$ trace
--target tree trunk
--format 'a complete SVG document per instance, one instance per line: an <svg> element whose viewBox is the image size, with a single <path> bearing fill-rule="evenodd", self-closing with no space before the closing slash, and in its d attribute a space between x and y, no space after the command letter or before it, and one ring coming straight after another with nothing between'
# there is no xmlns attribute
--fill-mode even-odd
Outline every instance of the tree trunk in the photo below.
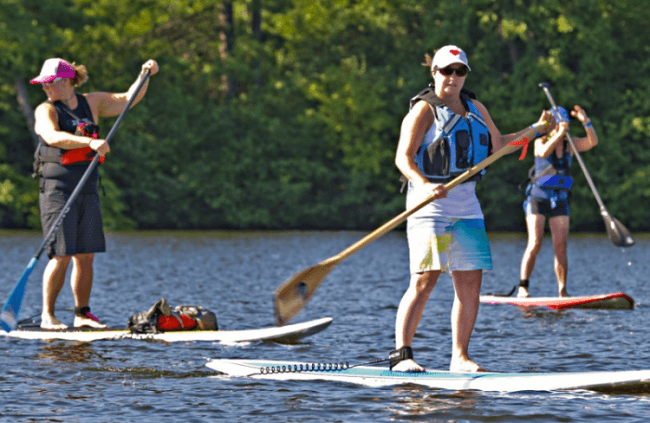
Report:
<svg viewBox="0 0 650 423"><path fill-rule="evenodd" d="M262 43L263 40L261 28L261 0L253 0L252 5L252 30L254 38L257 42ZM257 76L254 84L258 87L262 86L262 82L261 67L259 61L254 64L255 65Z"/></svg>
<svg viewBox="0 0 650 423"><path fill-rule="evenodd" d="M34 111L29 103L29 99L27 91L24 82L22 78L15 79L15 86L17 94L17 99L20 109L24 115L27 123L27 127L31 136L34 147L35 148L38 146L39 138L35 132L34 127L35 124Z"/></svg>
<svg viewBox="0 0 650 423"><path fill-rule="evenodd" d="M235 41L233 7L233 1L227 0L220 7L219 20L222 28L224 28L219 35L221 43L219 49L220 56L222 61L226 61L233 49ZM233 75L224 74L222 77L222 88L225 92L227 98L235 97L237 93L237 88L236 81Z"/></svg>

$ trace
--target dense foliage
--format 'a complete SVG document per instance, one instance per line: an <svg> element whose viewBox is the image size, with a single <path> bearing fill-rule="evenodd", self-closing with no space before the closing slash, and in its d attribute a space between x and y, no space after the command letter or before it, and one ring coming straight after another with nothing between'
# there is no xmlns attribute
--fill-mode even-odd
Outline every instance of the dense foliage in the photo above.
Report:
<svg viewBox="0 0 650 423"><path fill-rule="evenodd" d="M57 56L86 65L92 78L77 91L126 91L146 59L156 58L162 71L153 77L146 98L129 112L112 143L112 151L101 170L106 196L102 198L107 228L374 228L403 210L404 201L393 160L400 125L410 98L428 84L430 75L421 64L426 53L446 44L457 44L467 51L472 69L466 84L487 107L502 133L514 132L534 122L548 103L537 83L549 80L557 103L569 108L578 103L589 112L601 144L582 155L609 211L632 230L650 230L647 207L650 202L650 97L649 10L642 0L584 0L576 3L559 0L309 0L227 0L3 0L0 4L0 168L0 227L39 227L37 183L31 178L32 140L16 98L16 79L30 80L46 58ZM523 163L511 155L492 165L479 190L489 230L522 230L522 191L517 190L533 160L530 153ZM572 199L572 227L579 230L602 230L603 224L597 205L576 163L573 174L578 176ZM32 108L46 98L39 87L27 89ZM584 136L583 128L575 121L570 128L574 136ZM99 122L106 135L114 119Z"/></svg>

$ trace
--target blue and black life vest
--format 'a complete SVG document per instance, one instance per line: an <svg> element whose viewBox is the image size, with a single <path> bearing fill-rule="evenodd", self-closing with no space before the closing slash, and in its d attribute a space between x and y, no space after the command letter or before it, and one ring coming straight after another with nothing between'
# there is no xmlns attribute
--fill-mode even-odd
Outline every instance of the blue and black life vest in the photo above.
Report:
<svg viewBox="0 0 650 423"><path fill-rule="evenodd" d="M477 107L472 103L471 99L476 98L473 93L465 89L461 90L460 99L467 113L465 117L453 113L435 93L434 86L431 85L410 100L410 109L417 101L424 100L431 106L435 117L434 123L424 136L415 158L415 162L421 172L432 182L445 183L453 179L488 157L492 152L491 139L488 126ZM485 169L467 181L481 181Z"/></svg>
<svg viewBox="0 0 650 423"><path fill-rule="evenodd" d="M569 191L573 184L573 180L571 176L570 169L572 158L567 140L564 140L562 157L558 156L555 150L546 158L535 157L535 162L529 173L530 182L526 190L526 194L536 198L547 200L551 200L552 205L561 200L567 200Z"/></svg>

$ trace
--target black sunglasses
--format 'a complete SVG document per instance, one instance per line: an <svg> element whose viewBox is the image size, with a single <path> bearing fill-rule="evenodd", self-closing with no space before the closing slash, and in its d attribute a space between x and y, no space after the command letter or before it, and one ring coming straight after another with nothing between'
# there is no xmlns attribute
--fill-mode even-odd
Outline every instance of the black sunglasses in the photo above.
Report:
<svg viewBox="0 0 650 423"><path fill-rule="evenodd" d="M457 69L446 67L447 68L438 69L442 74L446 76L450 76L455 72L457 76L461 77L466 76L468 72L468 68L465 66L463 66Z"/></svg>

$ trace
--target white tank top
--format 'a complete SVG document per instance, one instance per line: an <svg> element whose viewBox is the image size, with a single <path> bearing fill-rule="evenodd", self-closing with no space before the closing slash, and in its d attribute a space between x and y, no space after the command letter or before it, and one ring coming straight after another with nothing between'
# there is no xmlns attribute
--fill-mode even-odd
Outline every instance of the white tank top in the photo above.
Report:
<svg viewBox="0 0 650 423"><path fill-rule="evenodd" d="M446 198L433 201L414 214L413 217L444 217L470 219L484 219L481 207L476 194L476 182L467 182L456 187L449 191ZM421 189L422 185L415 187L413 183L409 181L406 202L406 209L410 209L418 204L426 198L429 192L423 193Z"/></svg>

